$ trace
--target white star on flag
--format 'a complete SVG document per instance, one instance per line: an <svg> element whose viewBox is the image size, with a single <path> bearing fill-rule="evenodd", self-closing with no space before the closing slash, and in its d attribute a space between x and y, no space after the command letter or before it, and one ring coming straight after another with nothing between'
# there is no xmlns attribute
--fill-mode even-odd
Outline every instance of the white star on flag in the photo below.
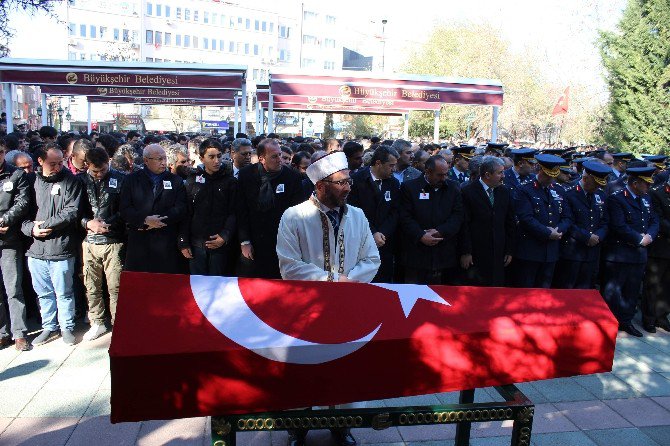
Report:
<svg viewBox="0 0 670 446"><path fill-rule="evenodd" d="M406 318L408 318L410 313L418 300L422 299L451 307L450 303L445 300L426 285L402 284L390 284L374 283L373 285L396 292L399 299Z"/></svg>

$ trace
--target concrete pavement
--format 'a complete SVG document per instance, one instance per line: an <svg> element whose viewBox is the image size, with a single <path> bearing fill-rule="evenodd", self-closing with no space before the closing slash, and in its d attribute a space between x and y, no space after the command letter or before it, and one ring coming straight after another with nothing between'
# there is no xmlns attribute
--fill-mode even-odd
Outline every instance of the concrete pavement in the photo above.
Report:
<svg viewBox="0 0 670 446"><path fill-rule="evenodd" d="M97 340L68 347L59 340L20 354L12 348L0 349L0 446L42 446L197 445L209 445L209 420L205 418L135 423L109 424L110 385L108 349L111 336L107 334ZM520 384L520 388L536 405L532 441L536 446L670 446L670 333L660 331L639 340L622 333L618 337L613 373ZM383 431L353 430L360 444L379 446L440 446L453 444L455 426L394 427ZM481 446L510 445L511 422L473 423L471 444ZM456 403L457 392L378 401L372 403L382 406ZM286 433L238 433L238 444L254 446L285 445ZM328 431L315 431L308 435L312 445L332 445ZM492 388L476 391L476 401L500 399ZM79 340L86 327L78 329Z"/></svg>

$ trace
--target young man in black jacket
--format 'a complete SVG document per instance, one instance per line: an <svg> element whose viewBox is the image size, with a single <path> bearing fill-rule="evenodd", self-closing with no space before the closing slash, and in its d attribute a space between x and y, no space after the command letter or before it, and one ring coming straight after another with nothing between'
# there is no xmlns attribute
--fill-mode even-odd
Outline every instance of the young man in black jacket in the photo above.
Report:
<svg viewBox="0 0 670 446"><path fill-rule="evenodd" d="M180 230L179 247L184 257L188 258L190 273L200 275L224 275L227 270L229 243L236 230L235 205L235 198L237 191L237 181L231 174L222 168L223 149L220 143L214 139L207 139L200 144L198 151L201 164L194 172L190 173L185 182L188 210L188 216L182 224Z"/></svg>
<svg viewBox="0 0 670 446"><path fill-rule="evenodd" d="M79 175L83 184L86 198L83 202L83 216L80 223L86 231L86 237L83 243L83 268L91 327L84 336L83 340L93 340L107 332L105 308L103 297L103 276L106 280L112 324L114 323L122 265L122 255L125 239L125 225L120 216L120 192L125 178L124 174L109 168L109 157L105 149L99 148L92 148L86 153L87 171Z"/></svg>
<svg viewBox="0 0 670 446"><path fill-rule="evenodd" d="M4 160L5 152L7 148L2 137L0 137L0 266L4 291L0 287L0 348L11 344L11 335L13 335L15 348L20 351L28 350L30 346L25 337L27 331L25 303L22 288L23 258L23 249L20 234L21 224L29 209L30 199L30 185L25 172L10 165Z"/></svg>
<svg viewBox="0 0 670 446"><path fill-rule="evenodd" d="M73 291L73 279L75 256L79 248L78 223L80 216L80 207L82 195L82 184L67 168L63 168L63 154L57 143L49 143L35 151L40 166L35 181L32 200L33 208L22 225L22 232L33 240L27 252L28 264L34 289L38 296L43 330L33 341L33 345L42 345L57 336L59 327L64 343L74 346L75 340L73 333L75 310Z"/></svg>

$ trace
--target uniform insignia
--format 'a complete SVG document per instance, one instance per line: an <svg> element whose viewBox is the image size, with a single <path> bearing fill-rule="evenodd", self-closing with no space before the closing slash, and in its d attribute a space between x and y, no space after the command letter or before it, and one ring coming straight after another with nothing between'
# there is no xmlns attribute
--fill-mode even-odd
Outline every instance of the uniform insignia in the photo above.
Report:
<svg viewBox="0 0 670 446"><path fill-rule="evenodd" d="M384 197L386 202L391 201L391 196L390 191L385 191Z"/></svg>
<svg viewBox="0 0 670 446"><path fill-rule="evenodd" d="M13 189L13 183L10 181L3 183L2 189L6 192L11 192Z"/></svg>
<svg viewBox="0 0 670 446"><path fill-rule="evenodd" d="M172 188L172 185L170 181L163 180L163 185L164 189L169 190L173 189Z"/></svg>
<svg viewBox="0 0 670 446"><path fill-rule="evenodd" d="M204 184L205 182L205 177L202 175L200 175L196 177L195 181L198 183Z"/></svg>
<svg viewBox="0 0 670 446"><path fill-rule="evenodd" d="M602 204L602 200L600 196L599 195L595 195L595 200L596 204Z"/></svg>
<svg viewBox="0 0 670 446"><path fill-rule="evenodd" d="M110 188L117 188L118 186L117 181L118 180L114 178L110 178L108 183Z"/></svg>
<svg viewBox="0 0 670 446"><path fill-rule="evenodd" d="M284 192L285 188L283 183L277 185L276 192L277 194L282 193Z"/></svg>

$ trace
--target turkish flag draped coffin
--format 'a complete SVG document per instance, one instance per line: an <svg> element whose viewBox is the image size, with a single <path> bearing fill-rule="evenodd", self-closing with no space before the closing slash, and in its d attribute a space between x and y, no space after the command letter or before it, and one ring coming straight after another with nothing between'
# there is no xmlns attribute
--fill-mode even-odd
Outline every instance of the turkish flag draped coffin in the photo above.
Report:
<svg viewBox="0 0 670 446"><path fill-rule="evenodd" d="M116 321L110 350L112 390L112 422L247 413L441 392L611 371L618 324L598 292L591 290L555 290L311 282L153 274L124 272L122 278Z"/></svg>

